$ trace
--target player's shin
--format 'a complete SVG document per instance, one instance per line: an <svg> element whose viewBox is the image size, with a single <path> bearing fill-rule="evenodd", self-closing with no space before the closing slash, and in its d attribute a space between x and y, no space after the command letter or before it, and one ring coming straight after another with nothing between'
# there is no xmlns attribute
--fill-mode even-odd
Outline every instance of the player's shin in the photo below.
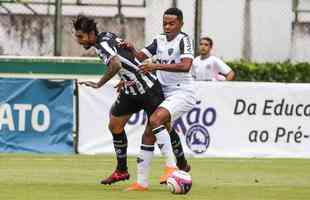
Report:
<svg viewBox="0 0 310 200"><path fill-rule="evenodd" d="M173 128L172 131L170 133L170 137L173 150L173 152L175 156L177 161L177 165L179 169L186 171L189 171L190 169L190 167L187 162L186 158L185 158L183 149L181 141L179 136L175 130Z"/></svg>
<svg viewBox="0 0 310 200"><path fill-rule="evenodd" d="M127 142L127 137L125 131L121 132L123 133L117 134L113 133L113 140L114 148L116 153L117 161L117 170L123 171L127 171Z"/></svg>
<svg viewBox="0 0 310 200"><path fill-rule="evenodd" d="M176 167L176 162L175 164L174 156L171 143L169 134L165 127L164 126L160 126L156 128L152 130L152 131L156 138L156 141L159 147L161 152L165 158L166 160L166 166L171 168Z"/></svg>
<svg viewBox="0 0 310 200"><path fill-rule="evenodd" d="M151 162L153 157L154 149L154 145L148 145L142 144L141 146L139 155L137 159L137 183L143 187L147 188L149 184L148 181L149 174L151 166Z"/></svg>

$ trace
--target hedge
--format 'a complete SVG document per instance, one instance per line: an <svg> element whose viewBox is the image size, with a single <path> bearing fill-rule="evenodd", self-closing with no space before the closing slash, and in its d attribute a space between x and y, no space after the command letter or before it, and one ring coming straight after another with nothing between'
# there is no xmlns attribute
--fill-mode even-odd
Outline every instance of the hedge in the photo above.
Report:
<svg viewBox="0 0 310 200"><path fill-rule="evenodd" d="M55 57L57 58L41 57L32 58L28 57L0 57L0 73L27 73L65 74L77 74L100 75L105 71L106 67L102 64L98 58L77 58L73 57L71 58ZM304 83L310 83L310 63L293 63L289 62L279 63L252 63L241 60L242 61L226 62L236 72L236 81L247 81L270 82Z"/></svg>
<svg viewBox="0 0 310 200"><path fill-rule="evenodd" d="M299 83L310 83L310 63L293 63L289 62L279 63L251 63L243 61L236 62L227 62L228 65L235 71L236 75L236 81L248 81L269 82L276 82Z"/></svg>

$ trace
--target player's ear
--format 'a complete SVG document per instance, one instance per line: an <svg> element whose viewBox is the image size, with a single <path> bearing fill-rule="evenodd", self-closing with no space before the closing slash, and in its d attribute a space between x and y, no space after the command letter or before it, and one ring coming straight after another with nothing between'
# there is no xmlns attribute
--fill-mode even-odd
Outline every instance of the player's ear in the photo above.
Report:
<svg viewBox="0 0 310 200"><path fill-rule="evenodd" d="M182 28L184 24L184 22L182 20L180 23L180 27Z"/></svg>
<svg viewBox="0 0 310 200"><path fill-rule="evenodd" d="M96 40L96 36L95 31L93 31L93 30L89 32L89 36L91 39L92 40L96 41L94 40Z"/></svg>

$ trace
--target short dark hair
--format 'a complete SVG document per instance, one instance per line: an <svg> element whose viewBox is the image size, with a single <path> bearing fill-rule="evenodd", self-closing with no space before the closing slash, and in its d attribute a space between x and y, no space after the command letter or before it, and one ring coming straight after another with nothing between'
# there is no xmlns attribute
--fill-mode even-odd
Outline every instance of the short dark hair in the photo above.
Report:
<svg viewBox="0 0 310 200"><path fill-rule="evenodd" d="M203 40L205 40L209 42L211 48L213 45L213 40L209 37L202 37L201 36L200 41Z"/></svg>
<svg viewBox="0 0 310 200"><path fill-rule="evenodd" d="M94 31L96 35L98 34L97 25L97 24L94 19L87 17L81 14L77 16L76 19L73 20L73 25L75 30L78 31L80 30L81 31L85 33L91 33L89 32Z"/></svg>
<svg viewBox="0 0 310 200"><path fill-rule="evenodd" d="M164 13L164 15L174 15L178 17L176 18L180 21L183 21L183 14L181 10L177 8L171 8L167 9Z"/></svg>

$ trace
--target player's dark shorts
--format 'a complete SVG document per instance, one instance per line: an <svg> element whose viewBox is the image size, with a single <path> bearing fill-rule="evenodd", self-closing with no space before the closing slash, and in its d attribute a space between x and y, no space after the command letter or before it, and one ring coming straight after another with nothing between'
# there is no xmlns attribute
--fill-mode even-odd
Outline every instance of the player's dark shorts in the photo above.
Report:
<svg viewBox="0 0 310 200"><path fill-rule="evenodd" d="M160 83L157 81L147 92L142 95L130 95L123 93L120 94L117 99L112 106L110 111L112 115L117 117L131 114L141 111L139 110L144 110L147 114L149 117L163 101L164 100L164 96Z"/></svg>

